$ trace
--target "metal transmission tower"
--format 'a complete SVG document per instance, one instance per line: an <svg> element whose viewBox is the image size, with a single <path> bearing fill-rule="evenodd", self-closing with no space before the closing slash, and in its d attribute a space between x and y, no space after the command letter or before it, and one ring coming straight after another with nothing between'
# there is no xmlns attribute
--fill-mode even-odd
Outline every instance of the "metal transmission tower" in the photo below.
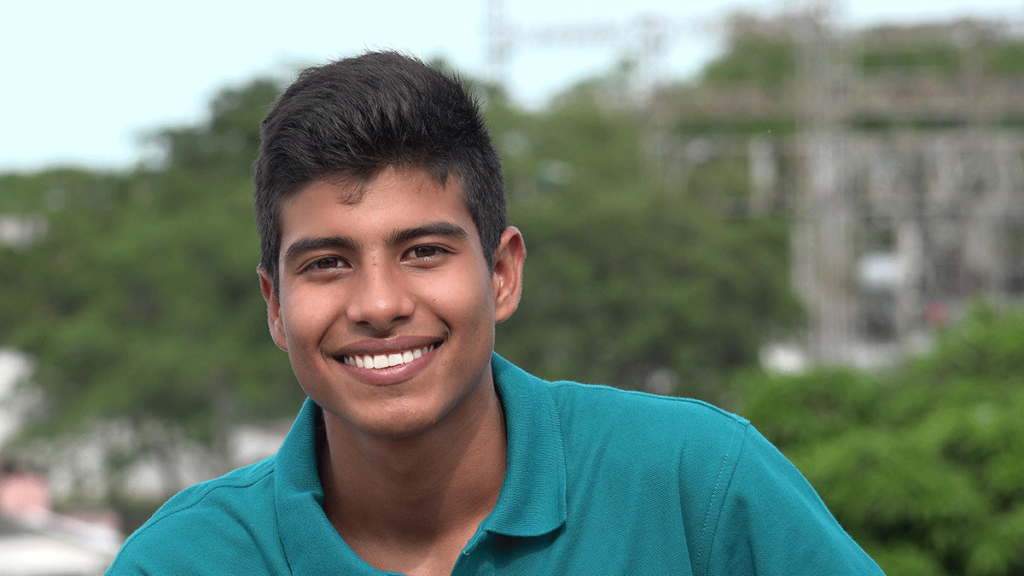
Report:
<svg viewBox="0 0 1024 576"><path fill-rule="evenodd" d="M508 68L511 51L511 27L508 21L504 5L504 0L488 0L487 15L487 55L490 80L505 88L508 83Z"/></svg>
<svg viewBox="0 0 1024 576"><path fill-rule="evenodd" d="M807 305L810 323L809 344L812 357L818 362L828 364L846 364L850 359L854 306L850 289L854 258L852 251L852 215L845 188L846 141L842 129L846 91L849 85L843 60L842 46L832 22L832 12L827 2L820 2L804 11L795 28L798 51L798 85L801 96L798 117L799 143L804 161L803 188L793 227L794 286Z"/></svg>

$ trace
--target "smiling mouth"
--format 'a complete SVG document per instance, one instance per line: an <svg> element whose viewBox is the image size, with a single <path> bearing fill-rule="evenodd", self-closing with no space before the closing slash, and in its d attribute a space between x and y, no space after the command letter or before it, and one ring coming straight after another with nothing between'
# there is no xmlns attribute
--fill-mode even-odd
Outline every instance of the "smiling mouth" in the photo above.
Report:
<svg viewBox="0 0 1024 576"><path fill-rule="evenodd" d="M438 344L435 343L421 348L375 355L345 355L341 357L341 361L345 364L368 369L379 369L397 366L408 363L427 354L437 348Z"/></svg>

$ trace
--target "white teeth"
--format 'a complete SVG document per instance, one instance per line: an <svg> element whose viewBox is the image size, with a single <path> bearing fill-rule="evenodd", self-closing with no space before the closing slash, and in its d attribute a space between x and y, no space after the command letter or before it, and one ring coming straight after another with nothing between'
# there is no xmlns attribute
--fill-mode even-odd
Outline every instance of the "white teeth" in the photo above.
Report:
<svg viewBox="0 0 1024 576"><path fill-rule="evenodd" d="M399 365L410 362L421 357L435 349L435 345L432 344L421 348L399 352L386 354L380 354L372 356L368 355L344 356L342 361L346 364L353 365L360 368L375 369L385 368Z"/></svg>

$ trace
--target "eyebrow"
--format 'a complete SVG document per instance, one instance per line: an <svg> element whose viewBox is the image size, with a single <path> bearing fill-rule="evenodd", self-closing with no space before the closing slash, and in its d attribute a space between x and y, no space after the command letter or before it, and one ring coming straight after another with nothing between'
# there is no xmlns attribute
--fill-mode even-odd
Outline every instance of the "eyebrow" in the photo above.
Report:
<svg viewBox="0 0 1024 576"><path fill-rule="evenodd" d="M289 245L282 258L283 262L288 262L297 258L306 253L327 248L343 249L354 250L358 248L358 244L352 239L348 237L341 237L334 236L328 237L303 238Z"/></svg>
<svg viewBox="0 0 1024 576"><path fill-rule="evenodd" d="M468 238L469 235L467 231L461 227L451 223L442 221L393 232L387 239L387 245L392 246L404 243L417 238L427 236L439 236L460 239Z"/></svg>
<svg viewBox="0 0 1024 576"><path fill-rule="evenodd" d="M439 236L460 239L468 238L469 234L465 229L449 222L432 222L424 225L392 232L385 240L386 244L391 247L408 242L417 238L428 236ZM288 246L283 255L283 262L289 262L308 252L329 248L348 250L360 250L360 243L350 237L344 236L331 236L325 237L302 238Z"/></svg>

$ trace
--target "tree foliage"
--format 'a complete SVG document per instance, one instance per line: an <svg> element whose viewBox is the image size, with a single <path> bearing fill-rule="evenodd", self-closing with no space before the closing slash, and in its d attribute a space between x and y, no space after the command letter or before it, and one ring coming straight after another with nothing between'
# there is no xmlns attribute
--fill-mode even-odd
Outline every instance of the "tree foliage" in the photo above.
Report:
<svg viewBox="0 0 1024 576"><path fill-rule="evenodd" d="M685 190L668 190L651 178L643 150L648 128L642 115L629 107L628 82L620 78L632 69L622 65L608 77L582 82L557 98L547 111L531 116L509 108L497 97L488 105L494 133L505 158L513 223L522 229L527 245L524 297L515 315L499 328L498 351L520 365L549 379L567 378L699 397L720 403L729 401L718 377L729 370L755 363L759 346L770 336L796 325L801 311L790 291L788 281L788 235L785 223L771 218L730 220ZM707 177L707 188L732 185L724 178Z"/></svg>
<svg viewBox="0 0 1024 576"><path fill-rule="evenodd" d="M844 526L890 574L925 575L1010 576L1024 571L1024 417L1024 310L977 306L961 324L939 335L935 350L897 370L873 375L848 371L819 371L797 377L747 378L741 411L802 470Z"/></svg>
<svg viewBox="0 0 1024 576"><path fill-rule="evenodd" d="M552 378L569 378L677 393L719 401L716 375L755 363L759 346L776 330L799 316L786 284L784 228L774 221L725 223L695 203L676 198L635 194L628 203L596 200L572 207L544 206L518 212L528 245L525 292L519 311L502 328L501 349L526 367ZM652 380L669 377L669 387Z"/></svg>
<svg viewBox="0 0 1024 576"><path fill-rule="evenodd" d="M248 167L254 157L260 113L276 94L269 82L256 81L247 88L222 92L213 105L211 119L203 126L164 130L159 137L167 153L167 169L138 170L126 175L95 175L55 171L26 177L8 176L3 183L6 189L34 192L17 194L19 205L2 208L46 217L49 232L37 243L25 249L0 249L0 267L7 275L0 313L7 321L4 340L32 354L38 368L33 380L44 392L45 403L32 430L50 435L70 434L91 419L120 419L135 423L140 430L146 421L172 423L189 437L222 450L227 427L239 419L239 409L252 416L294 411L298 397L284 357L267 337L265 308L257 287L258 244L253 224Z"/></svg>
<svg viewBox="0 0 1024 576"><path fill-rule="evenodd" d="M705 82L712 85L724 85L740 83L753 83L765 88L776 88L786 82L791 82L796 75L797 48L793 39L774 35L759 35L745 29L731 37L729 49L720 57L705 67L702 74Z"/></svg>

